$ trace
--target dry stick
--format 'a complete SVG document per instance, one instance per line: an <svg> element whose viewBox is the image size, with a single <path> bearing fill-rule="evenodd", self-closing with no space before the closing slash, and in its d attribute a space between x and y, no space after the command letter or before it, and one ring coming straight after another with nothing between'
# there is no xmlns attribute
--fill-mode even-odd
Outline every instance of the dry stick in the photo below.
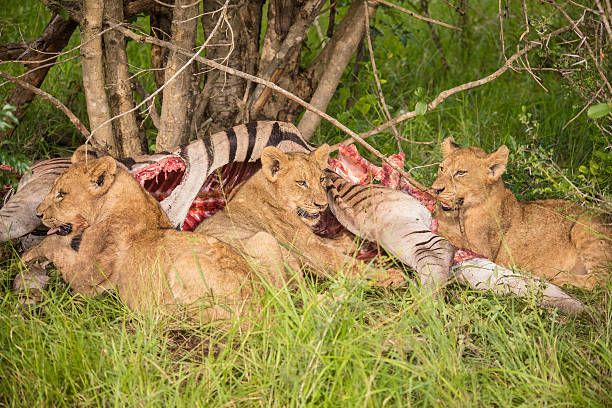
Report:
<svg viewBox="0 0 612 408"><path fill-rule="evenodd" d="M156 109L155 104L154 97L153 100L149 100L147 103L148 107L148 113L152 121L155 128L159 130L160 122L160 117ZM135 76L131 76L130 80L134 90L143 100L149 98L150 94L146 91L142 85Z"/></svg>
<svg viewBox="0 0 612 408"><path fill-rule="evenodd" d="M593 102L599 95L602 90L603 90L604 86L603 83L602 85L597 92L589 101L580 111L578 114L577 114L572 118L563 126L562 130L565 130L569 124L570 124L584 112Z"/></svg>
<svg viewBox="0 0 612 408"><path fill-rule="evenodd" d="M368 8L369 7L365 7L365 31L372 68L378 92L378 95L386 117L385 119L388 120L392 119L387 106L385 100L382 90L381 84L379 79L371 40L369 23L370 19ZM399 151L403 152L400 139L399 140L400 135L396 127L397 126L392 126L393 133L397 143Z"/></svg>
<svg viewBox="0 0 612 408"><path fill-rule="evenodd" d="M70 109L67 108L63 103L53 96L42 90L18 78L12 76L0 70L0 76L10 81L15 83L24 88L27 89L48 100L64 113L85 138L89 138L90 133L87 129Z"/></svg>
<svg viewBox="0 0 612 408"><path fill-rule="evenodd" d="M491 74L483 78L457 86L441 92L438 95L432 102L428 103L426 112L434 110L439 104L452 95L462 91L470 89L490 82L497 78L507 71L518 58L530 51L537 46L541 46L543 41L559 35L571 30L573 26L569 25L554 31L548 35L543 37L537 42L532 42L530 45L526 46L520 51L508 58L504 65ZM408 119L418 116L415 110L398 116L388 122L378 126L366 132L359 134L360 138L366 138L381 132L393 125ZM341 143L350 143L352 139L348 139Z"/></svg>
<svg viewBox="0 0 612 408"><path fill-rule="evenodd" d="M443 22L419 15L409 10L402 7L396 5L385 0L377 0L377 3L383 4L390 7L394 8L407 14L417 19L430 23L435 24L458 31L462 31L462 29Z"/></svg>
<svg viewBox="0 0 612 408"><path fill-rule="evenodd" d="M505 48L504 33L503 24L504 14L502 13L501 4L501 0L498 0L498 10L499 14L500 30L500 37L502 48L502 53L504 60L508 61L507 60L505 53Z"/></svg>

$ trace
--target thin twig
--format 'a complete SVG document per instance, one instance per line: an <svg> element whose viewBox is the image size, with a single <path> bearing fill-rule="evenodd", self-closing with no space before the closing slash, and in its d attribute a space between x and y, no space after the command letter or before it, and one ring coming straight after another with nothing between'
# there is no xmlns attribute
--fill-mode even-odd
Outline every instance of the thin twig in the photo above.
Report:
<svg viewBox="0 0 612 408"><path fill-rule="evenodd" d="M520 37L517 44L517 50L521 49L520 48L520 44L524 38L528 38L530 31L530 26L529 28L530 22L527 10L526 1L522 0L522 7L524 18L525 30ZM531 68L529 60L528 55L525 55L524 62L522 57L519 60L525 69L532 77L540 87L542 87L547 93L548 90L541 82L540 78L534 74Z"/></svg>
<svg viewBox="0 0 612 408"><path fill-rule="evenodd" d="M369 23L370 19L368 8L369 7L365 7L365 21L364 19L365 27L365 31L371 63L380 101L384 112L386 116L385 120L389 120L392 118L387 107L383 93L380 81L378 77L378 73L375 61L373 49L371 39ZM399 140L400 134L395 125L392 128L393 134L397 142L398 148L400 152L403 152L400 139Z"/></svg>
<svg viewBox="0 0 612 408"><path fill-rule="evenodd" d="M598 72L604 83L607 87L609 92L612 94L612 86L608 80L596 58L588 41L586 41L587 38L581 31L578 27L578 23L577 23L569 16L565 10L561 7L553 0L539 0L542 2L549 3L553 5L566 19L566 20L572 24L572 28L575 32L583 41L589 55L593 61Z"/></svg>
<svg viewBox="0 0 612 408"><path fill-rule="evenodd" d="M427 105L426 113L432 111L442 102L449 97L459 92L474 88L490 82L497 78L507 71L518 58L540 45L546 40L571 30L573 26L569 25L554 31L538 41L526 46L520 51L508 58L504 65L491 74L483 78L454 87L439 93L437 97ZM391 126L405 120L417 117L418 115L416 111L411 111L400 115L389 121L359 135L362 139L379 133L387 129ZM350 139L348 139L341 143L350 143Z"/></svg>
<svg viewBox="0 0 612 408"><path fill-rule="evenodd" d="M595 2L600 12L600 16L602 20L608 34L609 40L612 44L612 30L609 22L605 12L601 4L600 0L595 0Z"/></svg>
<svg viewBox="0 0 612 408"><path fill-rule="evenodd" d="M505 52L505 45L504 34L503 21L505 16L504 14L507 8L507 6L504 10L504 13L502 13L501 2L501 0L498 0L498 7L500 30L500 39L502 47L502 54L504 58L505 62L507 59Z"/></svg>
<svg viewBox="0 0 612 408"><path fill-rule="evenodd" d="M584 112L593 102L599 95L602 90L603 90L604 86L605 85L602 85L595 95L591 98L587 104L582 108L578 114L577 114L572 118L563 126L562 130L565 130L568 125L570 124Z"/></svg>
<svg viewBox="0 0 612 408"><path fill-rule="evenodd" d="M53 96L42 90L18 78L12 76L0 70L0 76L8 80L17 84L23 88L27 89L36 94L48 100L65 114L81 134L87 139L91 134L74 113L67 108L63 103Z"/></svg>
<svg viewBox="0 0 612 408"><path fill-rule="evenodd" d="M384 0L377 0L378 3L394 8L407 14L414 18L427 22L445 27L457 31L462 31L462 29L440 21L419 15L409 10L394 4L388 1Z"/></svg>

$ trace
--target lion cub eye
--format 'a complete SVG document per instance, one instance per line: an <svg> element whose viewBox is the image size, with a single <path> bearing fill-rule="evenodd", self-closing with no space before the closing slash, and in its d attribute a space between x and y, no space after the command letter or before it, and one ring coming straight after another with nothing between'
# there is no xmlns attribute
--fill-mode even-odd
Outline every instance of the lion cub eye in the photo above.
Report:
<svg viewBox="0 0 612 408"><path fill-rule="evenodd" d="M454 173L453 177L459 177L464 175L468 172L463 170L459 170Z"/></svg>
<svg viewBox="0 0 612 408"><path fill-rule="evenodd" d="M63 198L67 194L64 191L60 190L61 191L57 191L59 192L57 193L55 198L59 200Z"/></svg>
<svg viewBox="0 0 612 408"><path fill-rule="evenodd" d="M325 176L322 176L320 179L321 184L325 184L325 180L326 180Z"/></svg>
<svg viewBox="0 0 612 408"><path fill-rule="evenodd" d="M296 181L296 184L301 187L303 188L307 188L308 185L306 181L301 180L297 180L299 181Z"/></svg>

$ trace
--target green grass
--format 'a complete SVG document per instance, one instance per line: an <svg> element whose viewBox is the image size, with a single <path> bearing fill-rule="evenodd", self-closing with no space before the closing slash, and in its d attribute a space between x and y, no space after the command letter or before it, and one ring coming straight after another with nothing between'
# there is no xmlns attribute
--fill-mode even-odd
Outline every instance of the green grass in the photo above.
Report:
<svg viewBox="0 0 612 408"><path fill-rule="evenodd" d="M340 278L314 286L305 284L292 293L282 290L266 294L264 316L253 328L241 332L236 326L229 330L133 314L114 296L89 300L73 293L55 276L40 308L21 312L5 278L0 290L0 404L14 406L86 406L472 406L609 406L612 402L612 339L611 334L612 304L609 287L592 293L577 292L592 308L595 320L568 316L534 306L535 298L524 300L477 293L453 284L444 299L436 302L422 295L414 282L398 290L383 290ZM318 300L318 292L330 294Z"/></svg>
<svg viewBox="0 0 612 408"><path fill-rule="evenodd" d="M480 293L453 284L439 302L423 296L414 282L398 290L382 290L340 278L327 282L306 284L292 292L267 293L265 316L246 332L209 325L200 326L131 313L115 296L90 299L73 294L55 271L49 288L39 309L23 311L10 287L18 269L14 251L6 245L0 267L0 406L373 406L612 406L612 302L610 285L594 291L571 291L590 307L594 318L567 316L536 306L533 297L526 300ZM581 167L607 163L597 153L609 151L609 144L584 114L563 130L563 126L584 106L556 74L544 73L541 78L549 93L540 88L527 73L508 72L492 83L448 98L436 111L398 125L402 135L412 140L437 142L432 145L403 144L408 167L433 163L440 159L437 143L449 135L462 145L478 145L490 151L504 143L510 146L512 162L505 180L520 198L564 197L581 200L550 163L549 157L560 167L563 174L586 193L610 197L610 179L579 171ZM472 10L473 24L465 35L466 47L457 33L436 28L452 72L444 71L426 25L380 6L373 32L375 52L385 95L393 115L413 109L419 98L428 101L444 89L488 75L503 64L498 35L497 5L492 3ZM82 141L65 117L47 102L35 100L14 135L15 144L33 159L64 154ZM364 64L356 81L350 77L348 69L327 112L357 131L365 131L384 120L376 100L374 82L369 64ZM35 38L43 29L49 14L39 1L9 1L0 8L0 42ZM86 123L85 103L80 87L80 63L72 61L53 67L42 88L59 97ZM321 124L314 141L335 143L347 137L327 123ZM397 146L388 131L369 140L385 154L396 153ZM132 65L145 68L149 62L141 47L131 41L128 48ZM522 30L519 16L506 21L508 52ZM442 2L432 2L431 15L456 24L456 18ZM433 180L435 166L413 172L424 184ZM319 45L315 32L309 34L309 49L315 53ZM529 4L531 14L545 13L547 6ZM317 295L329 291L337 301L319 301ZM143 75L143 84L151 93L153 84L150 74ZM17 75L22 68L6 65L0 68ZM0 99L4 99L11 87L0 87ZM349 95L356 94L356 103L347 109ZM77 32L68 47L79 44ZM422 86L423 98L414 94Z"/></svg>

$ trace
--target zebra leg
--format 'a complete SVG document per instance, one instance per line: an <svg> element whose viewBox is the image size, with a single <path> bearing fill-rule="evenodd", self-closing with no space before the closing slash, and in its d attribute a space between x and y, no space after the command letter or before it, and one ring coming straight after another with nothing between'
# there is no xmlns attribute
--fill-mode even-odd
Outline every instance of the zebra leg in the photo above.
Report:
<svg viewBox="0 0 612 408"><path fill-rule="evenodd" d="M419 229L421 225L410 220L400 220L396 221L405 227L413 227L411 232L400 234L383 234L380 241L384 248L407 265L415 269L421 283L422 287L432 292L438 292L444 287L450 276L450 271L454 254L454 248L450 242L426 229Z"/></svg>
<svg viewBox="0 0 612 408"><path fill-rule="evenodd" d="M477 258L460 262L453 266L453 271L458 282L469 285L475 290L491 290L497 294L505 294L512 293L520 297L526 297L530 292L542 293L538 304L549 307L555 307L566 313L579 313L586 312L586 307L578 300L562 291L558 286L541 281L537 278L524 276L502 267L485 258Z"/></svg>

